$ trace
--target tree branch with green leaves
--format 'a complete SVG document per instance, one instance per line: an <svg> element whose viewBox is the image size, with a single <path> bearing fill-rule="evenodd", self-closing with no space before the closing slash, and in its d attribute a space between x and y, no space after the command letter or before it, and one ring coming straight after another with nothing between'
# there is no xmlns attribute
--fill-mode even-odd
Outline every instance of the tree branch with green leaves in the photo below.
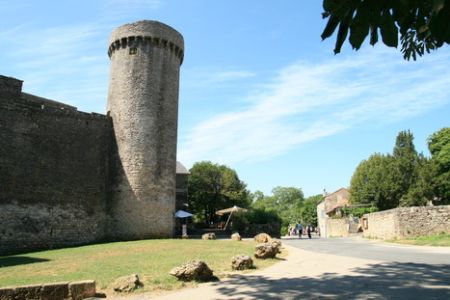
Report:
<svg viewBox="0 0 450 300"><path fill-rule="evenodd" d="M334 53L338 54L347 39L354 50L358 50L369 35L369 42L373 47L378 41L380 36L383 43L388 46L397 48L400 42L402 52L405 60L416 60L417 56L421 56L439 48L446 44L450 44L450 0L323 0L323 18L328 20L321 36L323 40L329 38L337 31Z"/></svg>

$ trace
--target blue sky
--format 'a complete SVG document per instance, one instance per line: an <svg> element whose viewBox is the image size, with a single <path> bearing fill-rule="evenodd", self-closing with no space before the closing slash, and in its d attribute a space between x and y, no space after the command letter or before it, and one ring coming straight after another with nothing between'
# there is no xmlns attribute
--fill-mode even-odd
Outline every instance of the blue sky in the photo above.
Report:
<svg viewBox="0 0 450 300"><path fill-rule="evenodd" d="M321 42L320 35L325 23L321 18L321 1L217 0L184 0L24 1L0 0L0 74L24 80L24 91L77 106L80 111L105 113L109 73L108 38L112 29L125 23L146 19L161 21L177 29L185 38L185 59L181 67L178 157L189 169L195 161L210 160L234 168L251 191L260 190L267 194L276 186L294 186L303 189L306 196L321 193L324 188L329 192L348 186L352 174L358 163L375 152L391 152L397 132L409 129L414 133L416 149L427 155L426 138L440 128L450 126L450 48L445 47L414 62L405 62L400 52L382 45L366 46L356 53L347 44L340 55L333 55L334 39Z"/></svg>

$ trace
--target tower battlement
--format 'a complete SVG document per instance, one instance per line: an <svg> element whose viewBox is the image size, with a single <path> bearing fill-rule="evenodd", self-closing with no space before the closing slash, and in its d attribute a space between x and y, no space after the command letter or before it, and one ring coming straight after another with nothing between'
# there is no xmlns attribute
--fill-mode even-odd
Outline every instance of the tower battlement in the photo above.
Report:
<svg viewBox="0 0 450 300"><path fill-rule="evenodd" d="M108 49L108 54L110 58L116 50L128 48L129 49L143 47L158 47L167 49L177 57L180 59L180 66L184 56L184 41L182 36L176 30L165 24L155 21L143 20L145 21L139 21L134 23L126 24L115 29L112 34L110 40L110 45Z"/></svg>
<svg viewBox="0 0 450 300"><path fill-rule="evenodd" d="M162 39L158 37L144 36L127 36L129 37L122 38L113 42L110 46L108 50L108 56L111 57L116 50L127 48L136 48L141 46L146 47L147 45L155 47L160 47L168 49L173 54L180 59L180 65L182 64L184 56L184 51L177 45L172 42L165 39Z"/></svg>

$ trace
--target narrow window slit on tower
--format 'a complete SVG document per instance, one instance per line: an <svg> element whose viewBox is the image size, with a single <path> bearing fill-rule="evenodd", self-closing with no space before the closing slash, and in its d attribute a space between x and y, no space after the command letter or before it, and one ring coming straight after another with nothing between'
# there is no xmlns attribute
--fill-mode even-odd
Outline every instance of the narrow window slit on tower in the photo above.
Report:
<svg viewBox="0 0 450 300"><path fill-rule="evenodd" d="M135 47L131 47L133 48L129 48L129 54L131 55L135 55L137 52L137 48Z"/></svg>

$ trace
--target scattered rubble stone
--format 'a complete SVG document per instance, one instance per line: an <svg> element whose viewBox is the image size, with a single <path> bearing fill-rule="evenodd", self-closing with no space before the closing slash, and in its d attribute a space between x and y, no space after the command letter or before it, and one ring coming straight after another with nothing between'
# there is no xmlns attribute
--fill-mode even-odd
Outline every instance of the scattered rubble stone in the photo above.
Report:
<svg viewBox="0 0 450 300"><path fill-rule="evenodd" d="M257 245L256 244L254 256L259 259L274 258L278 252L278 248L273 246L271 243L262 243Z"/></svg>
<svg viewBox="0 0 450 300"><path fill-rule="evenodd" d="M269 235L265 233L261 233L257 235L254 238L255 241L259 243L266 243L270 241L271 239L270 235Z"/></svg>
<svg viewBox="0 0 450 300"><path fill-rule="evenodd" d="M233 233L231 236L231 239L235 241L241 241L242 239L239 233L235 232L237 233Z"/></svg>
<svg viewBox="0 0 450 300"><path fill-rule="evenodd" d="M180 280L185 281L193 281L191 280L200 281L207 281L211 280L213 276L213 272L204 261L194 260L188 262L181 266L173 268L169 273L171 275L176 277Z"/></svg>
<svg viewBox="0 0 450 300"><path fill-rule="evenodd" d="M281 253L281 248L282 244L281 241L277 240L272 240L268 242L271 244L273 248L276 248L277 253Z"/></svg>
<svg viewBox="0 0 450 300"><path fill-rule="evenodd" d="M202 235L202 240L215 240L216 238L216 237L215 233L211 232L212 233L206 233Z"/></svg>
<svg viewBox="0 0 450 300"><path fill-rule="evenodd" d="M143 286L143 284L140 280L138 274L130 274L132 275L123 276L115 280L112 286L115 292L131 292Z"/></svg>
<svg viewBox="0 0 450 300"><path fill-rule="evenodd" d="M234 256L232 259L231 266L232 264L232 270L241 270L250 269L254 267L252 258L251 257L247 255L242 254L240 255Z"/></svg>

